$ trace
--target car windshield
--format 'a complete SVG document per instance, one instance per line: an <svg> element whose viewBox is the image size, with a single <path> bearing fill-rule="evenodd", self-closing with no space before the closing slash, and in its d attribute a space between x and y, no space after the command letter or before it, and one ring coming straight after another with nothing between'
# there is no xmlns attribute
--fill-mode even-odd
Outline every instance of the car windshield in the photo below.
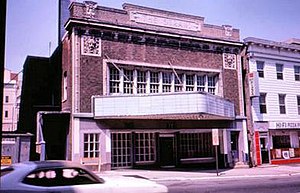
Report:
<svg viewBox="0 0 300 193"><path fill-rule="evenodd" d="M12 172L14 169L12 167L9 167L1 169L0 177L1 175L1 177L7 174Z"/></svg>

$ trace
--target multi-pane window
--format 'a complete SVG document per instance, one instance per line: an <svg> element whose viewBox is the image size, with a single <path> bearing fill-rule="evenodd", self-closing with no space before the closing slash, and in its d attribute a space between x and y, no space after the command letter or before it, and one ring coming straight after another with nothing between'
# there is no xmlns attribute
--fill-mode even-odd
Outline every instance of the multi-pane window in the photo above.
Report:
<svg viewBox="0 0 300 193"><path fill-rule="evenodd" d="M146 75L147 75L146 71L137 71L137 93L146 93L147 78Z"/></svg>
<svg viewBox="0 0 300 193"><path fill-rule="evenodd" d="M285 99L285 95L283 94L279 94L279 104L280 114L286 114Z"/></svg>
<svg viewBox="0 0 300 193"><path fill-rule="evenodd" d="M212 140L212 134L210 133L181 133L180 136L180 154L182 158L194 158L209 157L213 157L214 153L213 151Z"/></svg>
<svg viewBox="0 0 300 193"><path fill-rule="evenodd" d="M99 150L100 152L99 143L99 134L97 133L87 133L85 134L84 135L84 157L87 158L95 158L99 157Z"/></svg>
<svg viewBox="0 0 300 193"><path fill-rule="evenodd" d="M295 78L296 81L300 81L300 66L294 66L294 70Z"/></svg>
<svg viewBox="0 0 300 193"><path fill-rule="evenodd" d="M150 93L158 93L159 91L159 72L150 72Z"/></svg>
<svg viewBox="0 0 300 193"><path fill-rule="evenodd" d="M175 92L179 92L183 91L183 74L175 74Z"/></svg>
<svg viewBox="0 0 300 193"><path fill-rule="evenodd" d="M283 64L276 64L276 69L277 79L283 80Z"/></svg>
<svg viewBox="0 0 300 193"><path fill-rule="evenodd" d="M140 162L155 162L155 144L156 146L155 139L155 133L136 133L135 136L135 160L137 163Z"/></svg>
<svg viewBox="0 0 300 193"><path fill-rule="evenodd" d="M197 76L197 91L201 91L204 92L205 90L206 76L202 75L203 76Z"/></svg>
<svg viewBox="0 0 300 193"><path fill-rule="evenodd" d="M114 168L119 167L117 168L124 167L131 167L132 163L131 154L132 156L131 139L132 141L131 134L132 133L113 133L111 134L112 146L112 155L111 153L112 167Z"/></svg>
<svg viewBox="0 0 300 193"><path fill-rule="evenodd" d="M134 87L133 83L134 85L133 78L133 70L130 70L124 69L124 82L123 93L126 94L133 94L133 85Z"/></svg>
<svg viewBox="0 0 300 193"><path fill-rule="evenodd" d="M298 113L300 116L300 96L297 96L297 101Z"/></svg>
<svg viewBox="0 0 300 193"><path fill-rule="evenodd" d="M215 94L216 90L216 78L217 80L216 76L210 76L206 77L208 78L208 93Z"/></svg>
<svg viewBox="0 0 300 193"><path fill-rule="evenodd" d="M186 75L186 91L194 91L194 75Z"/></svg>
<svg viewBox="0 0 300 193"><path fill-rule="evenodd" d="M110 86L110 91L111 95L113 93L119 93L120 85L120 73L118 69L114 68L110 68L110 78L109 82Z"/></svg>
<svg viewBox="0 0 300 193"><path fill-rule="evenodd" d="M256 61L257 68L258 76L262 78L264 77L264 62L262 61Z"/></svg>
<svg viewBox="0 0 300 193"><path fill-rule="evenodd" d="M160 70L156 68L152 71L149 67L147 70L141 68L137 68L132 70L124 66L120 68L114 66L110 66L109 71L109 94L139 94L154 93L171 92L194 91L201 91L208 92L215 95L217 91L218 75L212 75L208 73L200 72L194 72L186 74L181 71L179 73L175 72L168 71L164 69Z"/></svg>
<svg viewBox="0 0 300 193"><path fill-rule="evenodd" d="M260 113L262 114L267 113L266 98L266 93L260 93L259 101L260 109Z"/></svg>
<svg viewBox="0 0 300 193"><path fill-rule="evenodd" d="M172 80L172 74L169 72L163 72L162 75L162 82L163 80L162 85L162 92L171 92Z"/></svg>

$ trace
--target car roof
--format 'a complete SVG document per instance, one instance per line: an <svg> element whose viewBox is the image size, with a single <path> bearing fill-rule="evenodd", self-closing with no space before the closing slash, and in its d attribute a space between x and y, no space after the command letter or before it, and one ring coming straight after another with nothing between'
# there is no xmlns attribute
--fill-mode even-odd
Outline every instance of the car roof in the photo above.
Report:
<svg viewBox="0 0 300 193"><path fill-rule="evenodd" d="M87 169L86 167L78 163L70 161L62 160L47 160L43 161L35 161L23 162L23 164L32 164L36 165L36 168L40 168L57 167L78 167L82 168Z"/></svg>

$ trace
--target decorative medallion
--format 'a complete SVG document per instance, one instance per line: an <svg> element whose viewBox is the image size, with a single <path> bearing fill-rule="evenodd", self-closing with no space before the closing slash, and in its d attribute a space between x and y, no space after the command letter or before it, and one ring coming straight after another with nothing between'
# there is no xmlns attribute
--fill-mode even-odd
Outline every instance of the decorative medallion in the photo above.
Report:
<svg viewBox="0 0 300 193"><path fill-rule="evenodd" d="M94 18L95 14L95 10L97 6L97 3L92 1L84 1L85 7L85 17L90 18Z"/></svg>
<svg viewBox="0 0 300 193"><path fill-rule="evenodd" d="M88 36L84 35L86 36L82 36L82 54L85 55L101 56L101 41L99 37L92 36Z"/></svg>
<svg viewBox="0 0 300 193"><path fill-rule="evenodd" d="M235 71L236 67L236 56L235 54L223 53L223 67L226 69L234 69Z"/></svg>
<svg viewBox="0 0 300 193"><path fill-rule="evenodd" d="M233 27L229 25L223 25L223 27L225 31L225 36L227 36L231 37L232 35Z"/></svg>

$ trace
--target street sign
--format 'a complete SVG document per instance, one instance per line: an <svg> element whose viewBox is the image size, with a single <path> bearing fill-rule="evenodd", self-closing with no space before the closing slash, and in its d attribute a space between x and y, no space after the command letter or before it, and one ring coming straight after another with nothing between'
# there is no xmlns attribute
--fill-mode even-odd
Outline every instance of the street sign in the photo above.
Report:
<svg viewBox="0 0 300 193"><path fill-rule="evenodd" d="M219 144L219 138L218 129L212 129L212 138L213 144L214 146L218 146Z"/></svg>

